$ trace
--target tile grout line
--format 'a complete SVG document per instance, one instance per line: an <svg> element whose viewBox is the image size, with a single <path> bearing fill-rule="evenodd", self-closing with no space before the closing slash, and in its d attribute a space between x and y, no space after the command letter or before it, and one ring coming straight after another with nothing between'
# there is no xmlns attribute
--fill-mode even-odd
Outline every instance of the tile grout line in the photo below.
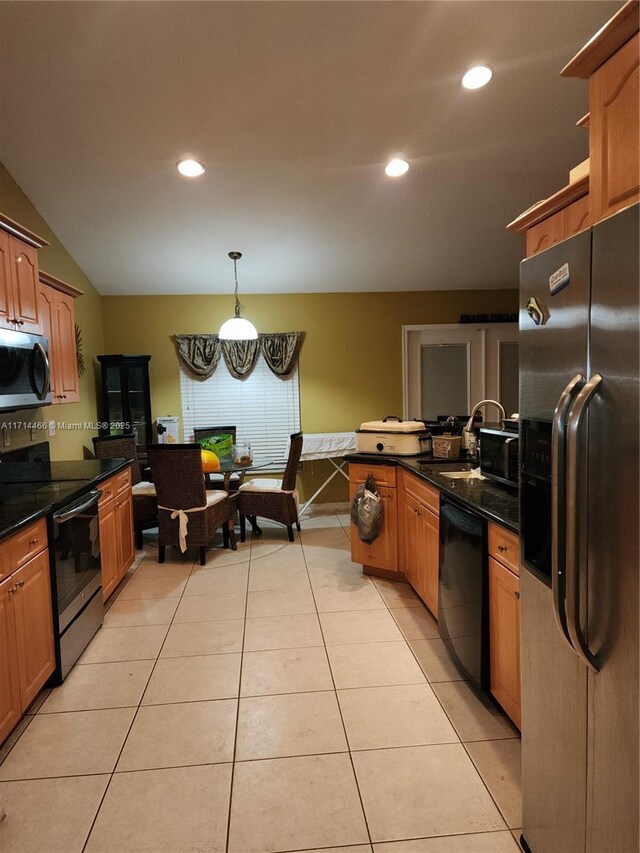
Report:
<svg viewBox="0 0 640 853"><path fill-rule="evenodd" d="M240 708L241 691L244 657L245 654L244 649L245 644L249 589L251 572L251 554L253 550L253 531L249 549L248 567L246 585L242 636L236 705L236 712L234 730L234 737L233 750L231 764L231 774L230 779L225 848L226 853L229 851L232 811L234 782L235 774Z"/></svg>
<svg viewBox="0 0 640 853"><path fill-rule="evenodd" d="M141 706L143 699L160 657L161 652L169 632L175 616L175 611L169 624L163 640L160 646L155 660L150 672L149 676L141 693L139 701L116 758L106 786L97 808L83 844L81 853L85 853L86 848L105 800L111 784L115 775L117 766L125 747ZM188 578L190 577L195 562L194 558ZM182 600L184 590L179 600Z"/></svg>
<svg viewBox="0 0 640 853"><path fill-rule="evenodd" d="M425 676L427 682L431 688L434 695L443 712L457 735L458 741L463 748L477 775L482 783L505 825L508 831L510 830L507 820L486 782L476 765L471 755L466 747L466 742L462 740L457 727L438 696L437 691L433 689L432 683L460 683L455 681L441 682L431 682L427 673L417 657L408 639L405 636L405 641L412 654ZM394 619L404 637L404 633L402 627L395 619L392 612L391 615ZM466 680L462 678L462 683L469 684ZM468 741L474 743L486 741ZM502 739L490 739L493 740L504 740ZM392 609L387 606L389 611ZM512 738L504 738L507 740Z"/></svg>
<svg viewBox="0 0 640 853"><path fill-rule="evenodd" d="M342 724L343 732L347 746L350 763L355 783L362 814L369 842L369 846L373 851L373 843L370 828L356 771L347 730L340 702L333 672L326 644L320 613L317 609L317 604L308 565L306 559L304 544L304 538L300 536L304 560L311 589L312 596L316 607L316 614L321 633L323 640L326 660L333 686L333 691Z"/></svg>

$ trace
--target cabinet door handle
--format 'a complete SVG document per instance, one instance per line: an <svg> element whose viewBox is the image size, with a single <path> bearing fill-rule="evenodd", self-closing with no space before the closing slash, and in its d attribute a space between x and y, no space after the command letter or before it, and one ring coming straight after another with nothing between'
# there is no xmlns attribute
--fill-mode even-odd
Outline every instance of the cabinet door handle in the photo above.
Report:
<svg viewBox="0 0 640 853"><path fill-rule="evenodd" d="M10 594L16 595L15 594L17 590L17 584L12 587L12 588L8 590Z"/></svg>
<svg viewBox="0 0 640 853"><path fill-rule="evenodd" d="M498 551L502 553L508 550L506 546L502 545L498 545L497 548Z"/></svg>
<svg viewBox="0 0 640 853"><path fill-rule="evenodd" d="M23 324L24 326L24 321L22 319L18 319L17 321L16 319L17 324L22 326Z"/></svg>
<svg viewBox="0 0 640 853"><path fill-rule="evenodd" d="M515 598L519 600L520 598L520 592L518 591L514 591Z"/></svg>
<svg viewBox="0 0 640 853"><path fill-rule="evenodd" d="M32 546L37 544L38 542L38 538L36 537L33 538L29 540L29 545L31 545Z"/></svg>

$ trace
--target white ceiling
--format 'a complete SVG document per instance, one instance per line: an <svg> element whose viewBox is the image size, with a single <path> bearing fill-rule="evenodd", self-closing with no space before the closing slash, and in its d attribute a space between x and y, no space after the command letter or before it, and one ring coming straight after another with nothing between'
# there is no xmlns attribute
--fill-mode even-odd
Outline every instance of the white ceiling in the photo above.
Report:
<svg viewBox="0 0 640 853"><path fill-rule="evenodd" d="M561 67L620 6L621 2L456 2L132 2L0 2L0 158L101 293L229 293L233 280L229 249L245 253L238 267L241 293L450 289L516 286L523 241L503 228L518 212L567 183L569 168L588 156L587 133L573 124L587 109L587 83L558 77ZM470 93L459 86L460 75L478 60L492 65L495 79L484 89ZM207 172L198 180L181 179L173 165L189 153L204 162ZM404 152L412 166L407 176L392 181L383 174L383 163L396 152Z"/></svg>

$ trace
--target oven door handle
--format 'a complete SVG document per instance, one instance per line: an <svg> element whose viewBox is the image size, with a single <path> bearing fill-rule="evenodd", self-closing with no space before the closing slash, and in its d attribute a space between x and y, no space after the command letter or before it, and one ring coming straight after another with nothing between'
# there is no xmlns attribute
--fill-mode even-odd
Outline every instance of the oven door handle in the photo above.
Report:
<svg viewBox="0 0 640 853"><path fill-rule="evenodd" d="M100 491L94 490L89 493L88 498L79 503L73 505L69 508L53 515L53 520L55 524L60 524L80 514L92 505L96 503L100 496Z"/></svg>

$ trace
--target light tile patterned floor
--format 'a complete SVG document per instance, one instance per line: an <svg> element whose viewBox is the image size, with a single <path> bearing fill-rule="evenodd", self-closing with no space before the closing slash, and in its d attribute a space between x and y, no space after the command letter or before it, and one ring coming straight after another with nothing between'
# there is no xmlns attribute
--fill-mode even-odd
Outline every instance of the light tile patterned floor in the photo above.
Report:
<svg viewBox="0 0 640 853"><path fill-rule="evenodd" d="M264 535L233 552L212 548L206 567L193 566L193 555L170 550L167 563L159 566L152 536L110 606L104 624L63 686L42 695L0 753L0 793L9 817L0 825L2 853L215 853L275 853L323 850L338 853L516 853L521 813L519 787L520 741L514 728L490 702L481 702L452 666L432 618L408 585L368 579L349 559L348 516L331 514L304 520L302 534L292 545L281 528L264 523Z"/></svg>

